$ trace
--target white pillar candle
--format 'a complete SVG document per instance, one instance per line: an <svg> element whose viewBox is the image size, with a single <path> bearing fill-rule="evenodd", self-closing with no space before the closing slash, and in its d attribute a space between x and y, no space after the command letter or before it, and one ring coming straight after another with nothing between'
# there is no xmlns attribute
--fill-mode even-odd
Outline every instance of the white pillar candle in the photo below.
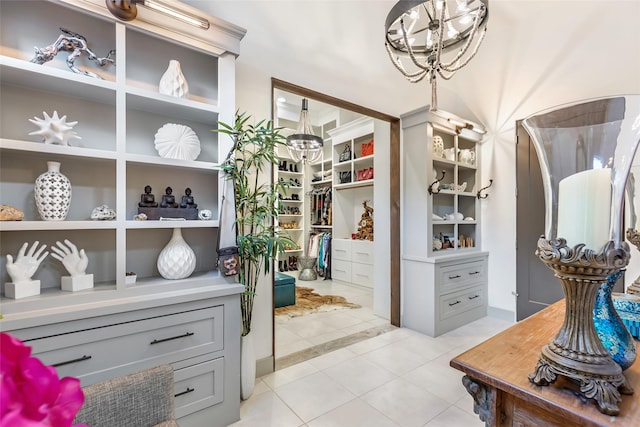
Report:
<svg viewBox="0 0 640 427"><path fill-rule="evenodd" d="M605 168L584 171L570 176L560 181L558 197L558 216L557 237L566 239L568 246L572 247L583 242L587 248L599 251L609 239L610 221L611 187L611 169Z"/></svg>

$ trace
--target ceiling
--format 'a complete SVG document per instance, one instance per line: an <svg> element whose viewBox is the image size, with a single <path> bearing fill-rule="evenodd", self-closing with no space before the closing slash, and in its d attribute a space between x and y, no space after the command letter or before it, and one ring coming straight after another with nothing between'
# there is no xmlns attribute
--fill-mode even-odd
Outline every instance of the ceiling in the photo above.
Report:
<svg viewBox="0 0 640 427"><path fill-rule="evenodd" d="M640 25L640 0L490 0L487 36L476 57L449 81L438 80L439 107L484 124L492 131L500 133L513 128L514 121L539 110L563 102L611 93L640 92ZM396 0L183 0L199 9L247 29L238 60L239 81L244 84L262 74L265 82L273 77L385 113L397 116L430 103L430 87L426 81L411 84L391 65L384 47L384 20ZM255 96L263 96L264 83L255 87Z"/></svg>

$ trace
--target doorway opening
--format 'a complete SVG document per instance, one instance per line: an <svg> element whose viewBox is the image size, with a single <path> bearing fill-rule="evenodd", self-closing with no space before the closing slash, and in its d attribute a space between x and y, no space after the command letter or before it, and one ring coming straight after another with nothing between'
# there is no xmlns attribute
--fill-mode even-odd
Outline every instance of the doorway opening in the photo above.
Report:
<svg viewBox="0 0 640 427"><path fill-rule="evenodd" d="M295 279L296 294L304 287L321 296L331 295L344 298L350 306L346 307L324 304L318 309L295 315L286 314L288 301L278 301L278 290L274 288L274 312L273 343L274 369L279 369L400 326L400 309L399 164L399 119L320 93L272 78L272 118L276 126L283 128L284 135L295 132L303 98L307 99L315 133L324 139L323 155L319 161L305 165L292 161L286 150L278 154L282 159L273 172L274 179L294 182L294 188L282 197L285 215L279 217L279 224L296 243L275 264L274 281ZM375 239L370 241L359 240L360 220L373 204ZM318 277L314 280L299 280L300 258L309 255L316 257L315 269ZM374 154L365 153L361 148L372 141L376 142ZM340 162L340 155L347 145L351 151L350 160ZM373 174L369 179L360 172L370 168ZM351 172L351 179L342 179L346 172Z"/></svg>

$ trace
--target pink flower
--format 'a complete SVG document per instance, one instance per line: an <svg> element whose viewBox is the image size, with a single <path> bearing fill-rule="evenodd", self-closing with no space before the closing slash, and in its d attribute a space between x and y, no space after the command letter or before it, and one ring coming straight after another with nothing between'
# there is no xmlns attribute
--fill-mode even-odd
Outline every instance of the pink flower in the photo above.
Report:
<svg viewBox="0 0 640 427"><path fill-rule="evenodd" d="M26 346L19 340L7 333L0 333L0 427L70 427L75 416L84 402L84 396L78 379L70 377L59 379L54 367L44 365L39 359L31 356L31 347ZM78 423L75 427L87 427Z"/></svg>

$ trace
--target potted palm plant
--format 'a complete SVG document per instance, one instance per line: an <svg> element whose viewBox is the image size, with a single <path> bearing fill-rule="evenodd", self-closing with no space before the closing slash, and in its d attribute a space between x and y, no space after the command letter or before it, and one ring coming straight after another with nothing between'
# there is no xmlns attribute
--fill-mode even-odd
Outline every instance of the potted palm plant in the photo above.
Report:
<svg viewBox="0 0 640 427"><path fill-rule="evenodd" d="M251 395L255 381L255 357L253 350L251 331L252 314L257 286L261 275L268 274L277 255L285 250L286 245L294 245L293 241L281 232L275 224L282 206L279 194L286 192L286 185L270 179L271 167L279 164L278 147L285 145L285 138L270 120L262 120L255 124L251 123L249 115L236 113L234 125L220 122L216 132L230 135L234 141L234 147L230 156L221 167L227 179L232 180L234 186L235 198L237 242L239 258L239 281L245 287L241 297L242 331L241 362L241 389L243 400Z"/></svg>

